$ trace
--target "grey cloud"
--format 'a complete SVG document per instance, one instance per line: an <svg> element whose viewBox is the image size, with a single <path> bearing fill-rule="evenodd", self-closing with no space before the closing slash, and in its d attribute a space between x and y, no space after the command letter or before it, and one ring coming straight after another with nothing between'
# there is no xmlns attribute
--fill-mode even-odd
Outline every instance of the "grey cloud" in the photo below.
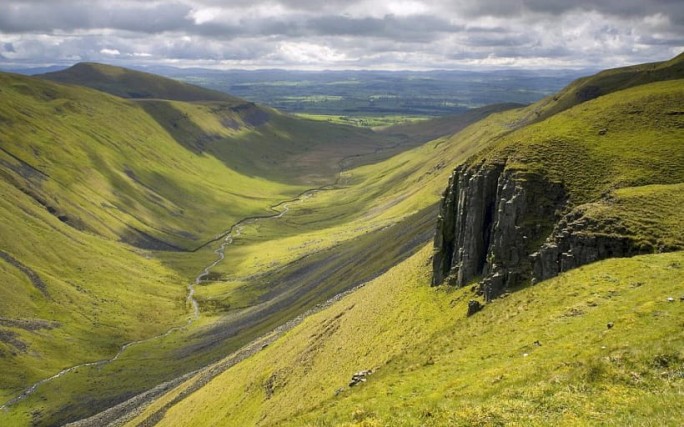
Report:
<svg viewBox="0 0 684 427"><path fill-rule="evenodd" d="M100 2L37 2L30 3L20 2L10 2L3 9L0 19L0 32L10 33L67 31L97 29L113 29L149 33L153 33L181 29L187 25L187 16L191 9L188 5L177 3L154 4L150 6L143 3L133 4L123 7L117 7L116 3Z"/></svg>
<svg viewBox="0 0 684 427"><path fill-rule="evenodd" d="M574 0L508 0L504 1L498 0L461 0L447 3L453 5L454 9L470 16L478 16L487 15L503 17L521 16L532 13L559 15L576 10L595 11L609 16L624 17L642 17L659 13L669 17L678 25L684 24L684 3L680 0Z"/></svg>
<svg viewBox="0 0 684 427"><path fill-rule="evenodd" d="M529 34L498 34L478 33L468 34L465 40L465 43L472 46L487 47L495 47L499 46L503 47L510 46L516 46L527 45L535 42L536 39Z"/></svg>
<svg viewBox="0 0 684 427"><path fill-rule="evenodd" d="M446 33L462 31L464 27L451 24L444 20L436 17L423 15L403 17L388 15L381 19L373 18L356 19L336 16L326 16L314 19L309 24L310 28L314 29L316 34L335 35L349 35L367 37L389 38L394 40L428 42L433 40L441 33Z"/></svg>
<svg viewBox="0 0 684 427"><path fill-rule="evenodd" d="M615 58L633 63L673 56L684 48L684 3L680 0L411 0L425 5L420 14L381 15L390 9L386 0L256 0L249 1L197 0L148 1L142 0L22 0L3 0L0 9L0 49L3 61L65 62L79 60L153 61L172 60L184 64L201 64L224 61L262 65L297 66L296 59L287 59L292 46L303 43L329 50L333 62L320 67L341 66L447 67L489 58L511 58L524 65L526 59L535 59L534 63L611 65ZM207 8L218 12L213 19L194 21L193 13ZM116 50L120 55L105 55ZM658 14L663 17L645 19Z"/></svg>
<svg viewBox="0 0 684 427"><path fill-rule="evenodd" d="M432 41L438 38L440 33L452 33L464 30L463 26L450 24L449 22L433 16L416 16L400 17L389 15L382 18L354 18L330 15L312 17L300 15L294 15L289 17L257 19L244 19L238 25L212 21L194 27L190 31L195 34L224 38L270 36L295 37L330 36L346 36L384 38L400 41L410 41L424 43Z"/></svg>

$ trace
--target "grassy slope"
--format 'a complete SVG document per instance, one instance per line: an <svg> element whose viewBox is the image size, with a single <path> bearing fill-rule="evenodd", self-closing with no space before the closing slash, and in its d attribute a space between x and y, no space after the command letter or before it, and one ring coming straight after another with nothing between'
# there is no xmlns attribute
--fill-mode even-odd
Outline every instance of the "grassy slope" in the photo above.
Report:
<svg viewBox="0 0 684 427"><path fill-rule="evenodd" d="M587 215L612 225L612 229L601 228L600 232L615 232L654 242L654 247L677 248L681 243L684 220L679 209L683 167L681 118L682 82L675 80L636 87L578 105L543 122L516 130L531 108L492 116L447 140L439 140L375 166L354 170L350 182L363 182L363 192L349 192L355 207L360 203L364 208L348 216L344 230L326 229L326 236L338 236L364 229L362 225L382 224L382 220L411 211L409 206L436 197L429 175L434 174L444 179L448 171L430 156L442 148L441 157L451 162L470 156L473 163L507 160L507 167L544 173L552 179L565 182L572 202ZM293 374L283 367L285 379L280 380L280 374L268 377L274 370L254 368L250 365L245 369L263 373L259 380L249 379L250 385L241 382L241 390L271 395L265 400L233 397L246 408L243 416L229 410L228 424L252 423L257 420L270 422L282 416L286 420L289 406L303 408L287 396L295 396L308 410L307 393L315 393L322 387L328 398L332 392L320 384L331 373L323 372L311 373L313 384L301 372ZM259 262L259 251L233 247L236 260L245 259L231 265L232 270L222 270L230 280L236 280L234 275L260 266L265 270L277 260L297 255L297 250L304 246L326 247L332 243L311 233L298 236L293 232L291 237L281 240L282 245L260 247L269 255ZM437 425L448 420L463 422L497 422L506 419L505 414L490 405L458 412L437 408L442 414L432 421ZM315 197L321 201L317 208L300 214L307 224L334 222L336 211L323 212L333 199L341 206L345 206L344 195L329 193L330 198L324 203L327 194ZM337 347L342 359L327 355L339 365L353 363L356 350L372 355L378 346L358 344L373 341L358 325L355 331L362 335L352 343L361 349ZM230 406L227 400L220 403L197 397L193 411L202 406L215 409ZM375 400L386 409L382 419L397 410L396 398ZM173 424L175 419L191 422L181 413L186 409L172 409L167 419ZM273 402L273 389L281 385L289 390L282 394L283 405ZM350 420L375 417L374 410L362 408ZM626 264L608 268L617 273L623 268L631 274L635 268L627 261L618 261ZM346 414L338 412L328 416L325 424L344 419L353 409ZM389 194L383 193L384 184L393 181L398 191ZM581 369L567 378L567 383L573 384L582 376ZM294 215L286 222L295 230L300 216ZM197 420L209 421L213 415L200 411ZM344 374L349 378L353 369L370 368L366 365L352 368ZM386 302L379 296L372 304L381 306ZM524 381L518 381L519 393L524 393ZM603 403L612 396L609 392L600 396ZM370 319L364 327L373 330L375 324ZM412 160L427 168L411 168ZM288 227L278 227L278 233L287 233ZM380 309L382 319L393 317ZM681 354L676 354L675 360L681 366ZM398 424L401 418L392 418L390 424ZM321 363L333 366L324 356ZM676 276L663 276L661 283ZM591 415L577 422L590 422ZM275 362L263 356L262 363ZM401 327L396 327L398 335L404 332ZM324 338L320 345L325 346L328 340ZM416 424L415 418L405 424ZM654 336L654 343L663 337ZM536 422L544 418L541 412ZM670 393L668 403L674 399Z"/></svg>
<svg viewBox="0 0 684 427"><path fill-rule="evenodd" d="M451 138L439 140L381 163L355 169L343 181L348 188L343 191L325 192L292 209L291 214L281 220L257 225L253 230L245 230L245 238L226 253L232 262L217 269L218 276L222 281L209 284L200 291L200 297L204 299L205 308L218 307L233 304L235 300L250 303L271 290L256 273L277 276L277 269L290 267L287 263L296 259L307 259L310 254L320 250L333 249L349 241L354 252L368 243L357 243L362 236L407 220L436 202L452 165L494 144L520 122L523 111L495 115ZM196 142L191 136L198 126L208 129L216 125L216 115L207 114L207 108L175 104L174 111L182 110L192 118L193 126L186 126L182 115L177 124L183 130L172 133L176 140L190 152L210 153L211 147L198 150L187 143ZM281 130L287 126L279 126L259 141L267 142L271 135L285 135L282 141L300 141L289 132ZM165 258L168 264L186 264L182 271L192 271L200 262ZM320 160L322 151L299 157L301 164ZM386 241L397 241L391 227L383 237ZM371 260L362 269L376 269L381 263ZM225 165L229 156L214 155ZM336 271L332 278L334 282L344 272ZM255 288L242 285L256 283L256 295L251 295ZM283 116L283 123L295 124L288 118ZM148 359L155 356L154 351L143 356ZM271 159L262 159L261 165L266 165ZM211 118L206 120L194 120L199 116ZM325 129L324 125L317 124L319 132ZM155 101L141 101L141 105L145 103L159 103ZM262 236L253 235L257 230ZM317 177L310 177L312 183ZM334 164L328 159L327 165ZM163 112L168 111L164 105Z"/></svg>
<svg viewBox="0 0 684 427"><path fill-rule="evenodd" d="M142 251L111 242L101 237L79 232L66 226L37 203L4 182L0 182L3 196L0 201L0 231L2 251L38 276L45 287L45 295L31 281L28 274L5 259L0 260L3 285L0 289L0 369L3 373L0 391L0 399L3 403L28 385L82 361L95 361L111 357L122 344L160 333L185 321L189 313L185 306L185 280Z"/></svg>
<svg viewBox="0 0 684 427"><path fill-rule="evenodd" d="M394 241L397 245L406 240L402 233L411 233L399 225L422 220L424 209L434 209L451 171L448 165L463 161L487 144L487 136L503 134L516 111L509 111L492 115L467 127L468 122L462 123L463 130L452 137L439 139L373 164L353 168L343 174L340 185L335 189L318 193L303 203L290 206L288 214L280 220L249 225L242 230L241 235L225 252L230 262L218 265L214 270L216 280L198 288L198 297L220 311L222 306L240 307L255 301L283 279L283 269L287 272L290 264L296 261L295 266L313 264L318 260L314 254L325 253L332 257L337 251L363 251L363 246L378 246L372 239L374 235L383 242ZM332 289L350 285L348 271L341 269L318 279ZM425 231L431 234L433 225L429 223L415 223L413 233L417 235ZM373 273L381 270L383 263L379 261L362 267L361 271ZM390 251L378 248L377 252ZM363 244L364 239L371 241Z"/></svg>
<svg viewBox="0 0 684 427"><path fill-rule="evenodd" d="M614 234L631 238L646 251L668 248L681 250L684 225L671 195L678 192L684 179L684 120L681 114L684 97L684 80L672 80L647 84L601 97L581 104L541 122L530 125L508 134L488 151L478 154L469 161L475 165L485 162L506 162L506 168L543 174L551 182L562 182L569 198L569 208L573 208L588 221L598 225L586 232Z"/></svg>
<svg viewBox="0 0 684 427"><path fill-rule="evenodd" d="M0 305L0 368L3 372L0 397L3 403L31 384L75 364L113 357L121 344L154 335L186 321L191 313L185 303L186 284L216 256L209 250L190 256L186 265L156 261L160 256L117 243L121 240L156 244L133 228L177 246L196 247L244 216L270 213L268 207L309 187L332 182L339 171L339 159L354 153L374 151L381 142L370 140L368 131L301 121L269 111L269 121L258 126L251 124L254 112L236 111L226 102L188 103L173 101L128 101L88 89L60 85L33 78L0 73L0 186L2 193L1 267L5 284ZM54 410L77 401L86 402L97 385L76 373L53 382L55 386L42 386L39 395L6 416L20 424L50 420ZM107 388L106 399L155 384L157 373L133 371L119 384L103 381L97 387ZM193 342L188 335L169 338L162 350L153 343L142 347L150 354L161 354ZM114 367L79 369L84 373L122 372L140 363L126 355ZM31 273L41 278L50 297L44 297L30 281ZM200 151L188 144L201 139L209 143ZM169 364L166 374L178 372L179 364ZM258 175L261 169L268 170L273 181ZM261 153L273 156L275 160L259 161ZM226 152L237 167L218 155ZM150 114L149 105L163 106ZM59 410L68 416L70 408Z"/></svg>
<svg viewBox="0 0 684 427"><path fill-rule="evenodd" d="M234 172L214 157L193 153L182 146L137 104L89 90L59 86L36 79L6 75L2 75L3 90L1 94L0 113L3 123L0 133L3 160L12 163L3 173L6 180L34 195L60 214L66 215L74 226L114 239L123 238L135 228L171 244L193 247L240 217L262 211L271 203L299 191L301 187L276 183ZM23 173L29 165L42 173Z"/></svg>
<svg viewBox="0 0 684 427"><path fill-rule="evenodd" d="M304 189L333 181L341 158L352 153L374 150L375 144L366 132L349 128L294 120L271 111L272 120L258 127L250 126L241 115L220 104L191 104L160 101L135 103L80 88L59 86L36 79L2 74L0 142L4 151L0 156L10 162L17 163L13 156L25 163L13 169L32 167L39 171L28 178L13 176L14 184L34 194L58 212L70 218L72 224L111 238L127 238L134 228L173 245L193 248L242 217L265 211L272 203L291 197ZM203 150L195 150L188 145L197 140L207 141ZM151 103L157 106L154 116L148 115ZM276 161L260 160L271 155Z"/></svg>
<svg viewBox="0 0 684 427"><path fill-rule="evenodd" d="M80 63L68 69L41 75L44 79L88 87L120 97L139 100L142 106L176 141L193 152L210 154L225 163L233 170L246 175L263 177L275 181L293 182L311 186L327 184L337 171L340 158L359 152L358 148L363 145L372 150L379 139L370 132L343 126L300 120L223 93L148 73L98 63Z"/></svg>
<svg viewBox="0 0 684 427"><path fill-rule="evenodd" d="M527 109L526 119L541 121L569 108L589 100L615 92L640 85L661 81L681 79L684 74L684 53L672 59L666 61L605 70L594 75L578 79L556 94L534 104Z"/></svg>
<svg viewBox="0 0 684 427"><path fill-rule="evenodd" d="M37 308L20 303L21 313L9 309L10 304L35 298L25 282L8 289L6 316L11 319L60 319L61 327L39 335L21 332L22 345L14 341L17 328L9 326L3 348L16 354L5 361L12 375L3 379L3 396L12 397L24 386L78 362L111 358L121 343L150 336L188 319L184 298L185 284L214 257L212 245L192 255L180 252L147 253L116 244L116 240L129 238L131 227L177 245L186 245L224 230L239 217L268 212L265 207L309 187L332 182L343 157L363 153L371 155L350 158L344 163L349 167L377 162L406 148L405 138L372 136L368 131L291 118L269 110L267 121L253 126L254 111L235 111L231 103L152 100L129 101L77 87L56 85L42 80L1 74L4 83L0 97L2 183L8 206L7 219L16 225L12 233L3 233L3 249L45 279L48 289L56 297ZM386 251L380 256L367 256L362 271L309 272L306 262L288 265L277 273L294 276L305 270L307 285L321 288L240 335L225 342L216 341L213 330L225 330L223 317L241 307L231 301L226 314L224 283L201 287L198 296L207 315L190 330L129 349L119 360L103 367L84 368L41 387L35 395L14 407L8 418L22 425L28 418L43 424L88 415L87 410L141 390L159 381L216 358L216 351L229 351L329 295L370 277L410 251L414 225L430 231L432 214L424 209L436 202L445 173L442 156L461 156L440 142L399 159L345 173L343 189L323 193L291 211L296 218L284 232L276 231L281 224L262 228L260 240L272 240L308 232L318 233L326 243L321 248L344 250L350 266L359 265L359 257L376 251L374 237L393 239L400 233L409 246ZM230 296L247 303L292 290L257 286L262 281L253 279ZM403 200L412 194L415 182L428 183L421 196L401 205L378 195L397 192ZM40 230L42 220L50 220L56 233L82 242L76 248ZM31 205L31 216L40 218L35 226L9 207ZM92 299L74 298L68 288L56 286L51 278L68 282ZM64 352L65 342L83 342L82 348L99 348L90 352ZM325 206L317 221L337 208L339 215L317 224L310 215ZM358 213L374 202L379 199L366 226ZM61 259L40 261L46 247L54 247ZM3 264L3 271L21 283L21 271ZM167 277L163 286L138 270L150 268L157 277ZM181 348L205 347L205 352L178 356ZM295 254L312 261L315 247ZM160 293L160 298L140 299L140 292ZM14 344L41 351L17 352ZM478 114L459 123L461 127L483 116ZM111 265L100 260L104 250L111 257ZM26 234L24 248L13 234ZM121 331L111 326L121 322L131 329ZM206 339L219 346L206 352ZM152 256L165 262L137 261ZM345 228L350 221L357 229L349 233ZM154 366L153 360L165 360L162 366ZM280 266L294 259L283 256ZM389 207L395 212L380 218ZM257 263L249 271L260 271ZM131 313L121 312L130 305Z"/></svg>
<svg viewBox="0 0 684 427"><path fill-rule="evenodd" d="M315 315L257 355L228 370L168 411L159 425L451 425L560 424L675 425L684 414L680 399L683 390L684 354L680 320L684 312L684 302L668 302L667 297L680 297L684 258L682 252L607 261L587 266L496 301L474 317L464 318L465 307L471 295L469 289L430 288L429 246L420 253L326 310ZM363 369L375 369L366 383L353 388L346 387L353 373ZM174 396L178 389L156 403L129 425L134 425Z"/></svg>

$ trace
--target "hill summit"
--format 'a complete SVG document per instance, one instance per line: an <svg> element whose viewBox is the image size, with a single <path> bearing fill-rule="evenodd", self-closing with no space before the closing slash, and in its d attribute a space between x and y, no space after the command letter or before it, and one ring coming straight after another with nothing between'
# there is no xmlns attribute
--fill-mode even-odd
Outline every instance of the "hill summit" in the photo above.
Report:
<svg viewBox="0 0 684 427"><path fill-rule="evenodd" d="M44 74L39 77L61 83L85 86L125 98L148 99L160 99L192 102L199 101L245 102L224 93L208 89L152 74L115 66L88 62L76 64L68 69Z"/></svg>

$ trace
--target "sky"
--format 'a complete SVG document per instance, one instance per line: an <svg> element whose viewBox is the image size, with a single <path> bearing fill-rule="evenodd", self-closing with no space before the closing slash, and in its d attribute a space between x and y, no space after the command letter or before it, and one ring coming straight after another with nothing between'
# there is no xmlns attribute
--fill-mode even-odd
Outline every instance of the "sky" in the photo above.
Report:
<svg viewBox="0 0 684 427"><path fill-rule="evenodd" d="M1 0L0 5L0 67L67 65L82 61L101 62L122 65L168 65L177 67L324 69L398 69L603 68L669 59L684 51L684 0L274 0L173 0L169 1L111 0Z"/></svg>

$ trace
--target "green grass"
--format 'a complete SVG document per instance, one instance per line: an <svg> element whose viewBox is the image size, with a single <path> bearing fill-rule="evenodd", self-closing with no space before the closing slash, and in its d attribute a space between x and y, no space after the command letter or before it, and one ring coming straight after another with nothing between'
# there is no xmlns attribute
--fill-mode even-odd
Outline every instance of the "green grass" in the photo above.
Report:
<svg viewBox="0 0 684 427"><path fill-rule="evenodd" d="M176 273L150 257L149 253L109 241L101 237L79 232L66 226L35 202L22 196L17 190L1 183L4 197L0 201L0 232L3 250L39 276L46 286L47 295L42 294L22 271L5 260L0 260L3 283L0 293L1 331L15 336L19 344L0 339L0 369L3 373L0 400L4 403L32 383L79 363L111 358L124 343L158 334L187 320L189 313L185 305L185 280ZM50 324L51 328L31 327L42 323Z"/></svg>
<svg viewBox="0 0 684 427"><path fill-rule="evenodd" d="M605 70L594 75L578 79L556 94L534 104L527 109L526 120L543 120L591 99L634 87L660 81L681 79L684 72L684 53L668 61L645 64Z"/></svg>
<svg viewBox="0 0 684 427"><path fill-rule="evenodd" d="M380 128L397 125L422 121L429 120L429 117L421 116L393 115L369 116L345 116L322 114L314 114L300 113L296 116L307 119L331 123L348 125L369 128Z"/></svg>
<svg viewBox="0 0 684 427"><path fill-rule="evenodd" d="M681 287L681 253L594 264L495 302L473 318L462 319L468 299L473 297L468 288L430 290L427 251L334 306L327 315L316 315L277 344L229 371L167 412L166 425L220 424L225 425L375 425L638 424L655 419L654 425L674 424L683 414L676 402L681 393L682 335L673 322L681 308L665 298ZM216 269L220 281L206 286L206 295L231 300L244 281L277 276L278 270L317 251L335 250L365 234L401 223L419 208L435 202L454 164L468 157L471 164L506 161L508 169L541 174L566 186L571 205L600 226L586 232L617 233L660 249L681 248L682 218L679 211L683 157L680 113L682 81L674 80L634 87L577 105L531 126L528 113L537 106L492 115L448 138L442 138L387 160L351 170L343 182L347 188L318 194L295 208L281 220L245 228L242 241L228 250L232 263ZM378 368L366 385L337 394L356 370ZM428 134L431 122L409 125L404 135ZM173 399L174 393L156 402L147 415ZM606 329L607 322L625 324L621 332ZM673 368L662 375L662 361ZM607 415L600 408L621 408Z"/></svg>
<svg viewBox="0 0 684 427"><path fill-rule="evenodd" d="M586 233L601 233L610 235L627 236L634 242L635 246L643 248L645 252L659 252L676 250L684 246L684 212L682 208L684 201L684 183L668 185L649 185L619 189L614 191L607 199L581 206L576 209L583 219L589 219Z"/></svg>
<svg viewBox="0 0 684 427"><path fill-rule="evenodd" d="M589 265L496 301L474 316L465 318L465 305L472 296L469 289L430 288L429 252L428 248L304 323L250 359L234 366L169 410L159 425L290 425L558 425L596 424L619 425L676 425L684 414L680 399L684 384L684 339L679 322L684 309L679 299L682 287L682 252L605 261ZM353 373L365 369L375 370L365 383L352 388L346 387ZM134 425L174 396L175 391L158 401L129 425Z"/></svg>
<svg viewBox="0 0 684 427"><path fill-rule="evenodd" d="M385 161L419 143L395 134L379 135L363 129L302 120L264 109L233 111L231 104L216 102L189 103L164 100L125 100L87 89L59 85L32 78L3 74L0 109L1 183L7 206L5 230L2 236L3 250L42 277L54 298L32 306L40 291L32 289L25 273L0 259L1 270L12 280L5 300L8 319L43 319L60 321L60 328L32 332L11 326L2 343L8 355L2 368L14 374L2 378L3 402L38 380L80 363L111 358L124 342L151 337L190 318L185 302L186 285L214 258L215 243L195 252L137 250L117 241L145 244L135 229L173 245L192 248L224 231L242 217L273 213L267 207L309 188L333 183L345 158L346 171L335 188L295 205L284 219L250 225L227 253L229 262L222 263L211 277L221 279L196 288L203 315L190 328L128 349L116 362L96 367L85 367L41 386L31 397L16 404L2 418L17 424L56 425L104 408L126 396L213 361L330 296L380 272L411 252L413 235L431 231L432 210L448 172L443 163L446 156L465 160L466 142L452 146L440 141ZM232 337L216 338L231 320L250 313L259 299L276 297L269 305L288 303ZM376 239L404 242L378 255ZM340 251L342 269L326 263L325 258ZM462 128L483 116L473 115L457 123ZM267 114L267 121L255 126L252 115ZM36 351L17 352L16 344ZM75 344L80 350L70 352L64 347ZM46 248L56 254L43 260ZM42 231L46 220L53 234Z"/></svg>
<svg viewBox="0 0 684 427"><path fill-rule="evenodd" d="M279 220L260 223L246 227L237 241L227 249L226 254L231 262L219 265L215 270L221 280L241 281L256 274L262 274L281 269L289 263L324 250L328 250L378 230L398 224L426 208L437 203L452 169L448 166L466 160L489 142L482 137L504 133L511 112L494 114L470 127L465 126L482 117L481 113L469 116L460 123L463 130L452 137L436 140L381 161L354 168L344 173L338 188L318 193L304 202L291 205L288 214Z"/></svg>
<svg viewBox="0 0 684 427"><path fill-rule="evenodd" d="M182 146L137 104L88 90L62 87L35 79L4 75L0 116L6 124L0 131L0 142L4 151L0 155L7 162L12 164L5 173L12 183L70 219L75 226L114 239L126 238L135 228L170 244L192 248L202 243L228 224L244 216L265 211L266 207L301 190L302 186L279 183L233 171L216 157L191 152ZM29 166L43 174L24 172Z"/></svg>
<svg viewBox="0 0 684 427"><path fill-rule="evenodd" d="M681 249L684 226L676 201L681 198L673 194L684 179L684 122L679 114L684 96L684 79L642 85L607 95L585 102L540 122L512 131L469 160L469 164L476 166L482 163L505 163L505 168L518 172L521 180L529 173L563 185L568 202L557 214L566 214L573 210L571 217L581 216L587 233L608 234L629 238L644 252ZM672 186L667 192L661 186ZM547 218L552 222L559 218ZM635 207L642 202L643 208Z"/></svg>
<svg viewBox="0 0 684 427"><path fill-rule="evenodd" d="M45 74L40 77L61 83L85 86L125 98L150 98L185 101L217 101L228 102L233 104L241 102L241 100L219 91L215 91L165 78L152 74L109 65L93 63L79 63L65 70Z"/></svg>
<svg viewBox="0 0 684 427"><path fill-rule="evenodd" d="M244 216L271 214L269 207L306 189L335 181L342 157L368 152L393 142L385 138L372 140L370 132L347 127L300 121L269 110L267 123L253 125L253 110L232 111L231 104L218 102L190 104L172 101L128 101L88 89L60 85L33 78L2 74L0 96L0 186L3 196L1 245L4 253L43 279L50 298L43 297L24 271L3 258L0 267L5 281L1 304L0 368L5 374L0 385L2 404L35 382L76 364L112 358L123 343L150 337L187 321L191 313L185 303L186 285L215 257L212 246L196 253L143 251L120 242L159 247L158 239L168 244L192 249L223 232ZM117 362L98 368L85 368L40 387L34 396L13 407L3 418L17 424L62 422L129 393L139 392L163 380L216 359L216 352L231 351L246 340L274 327L272 323L248 330L211 352L179 358L175 353L198 343L217 317L197 321L189 331L129 349ZM221 302L211 295L206 308ZM153 367L154 360L167 360L163 365ZM146 353L144 364L134 357ZM197 140L207 143L198 149ZM247 302L247 293L238 297Z"/></svg>

